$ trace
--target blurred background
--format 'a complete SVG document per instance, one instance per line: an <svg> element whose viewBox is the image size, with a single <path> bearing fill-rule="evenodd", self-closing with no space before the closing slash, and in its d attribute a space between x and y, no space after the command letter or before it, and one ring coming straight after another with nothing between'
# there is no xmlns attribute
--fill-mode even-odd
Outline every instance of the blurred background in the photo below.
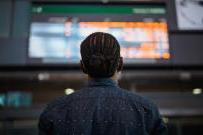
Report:
<svg viewBox="0 0 203 135"><path fill-rule="evenodd" d="M0 3L0 135L37 135L37 129L38 117L47 103L58 97L69 94L78 90L87 84L87 76L82 73L79 66L80 54L79 48L82 40L91 33L97 31L109 32L115 36L121 45L121 54L124 58L124 68L119 81L120 86L127 89L132 92L149 98L157 104L164 121L168 125L169 135L199 135L203 134L203 97L202 93L203 85L203 0L98 0L1 0Z"/></svg>

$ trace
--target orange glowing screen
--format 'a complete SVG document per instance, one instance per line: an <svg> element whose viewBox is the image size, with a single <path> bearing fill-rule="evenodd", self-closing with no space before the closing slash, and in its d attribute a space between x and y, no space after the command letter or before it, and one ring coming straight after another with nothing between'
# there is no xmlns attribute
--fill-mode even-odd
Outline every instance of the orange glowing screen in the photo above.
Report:
<svg viewBox="0 0 203 135"><path fill-rule="evenodd" d="M147 59L169 59L170 57L168 39L167 25L166 22L79 22L77 27L79 27L78 32L84 37L90 34L95 31L99 31L108 32L112 33L119 41L121 46L121 54L124 58L129 59L136 59L134 58L142 59L140 58ZM73 29L69 29L75 25L70 22L66 22L65 25L66 29L65 30L65 36L70 36L72 32L73 34Z"/></svg>

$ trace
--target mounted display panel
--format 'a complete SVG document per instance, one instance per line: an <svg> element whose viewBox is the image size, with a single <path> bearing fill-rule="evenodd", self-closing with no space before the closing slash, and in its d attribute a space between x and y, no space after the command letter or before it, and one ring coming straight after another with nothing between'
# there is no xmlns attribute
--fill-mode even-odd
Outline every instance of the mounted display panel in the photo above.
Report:
<svg viewBox="0 0 203 135"><path fill-rule="evenodd" d="M79 3L75 4L62 4L32 3L32 19L30 27L30 34L28 50L28 63L33 64L58 64L56 65L65 64L75 64L79 63L80 57L80 43L91 33L99 31L111 33L113 35L117 38L121 46L121 54L124 58L124 63L129 64L163 64L168 63L170 56L169 49L168 32L166 18L166 12L165 5L145 4L101 4L97 3L83 4Z"/></svg>

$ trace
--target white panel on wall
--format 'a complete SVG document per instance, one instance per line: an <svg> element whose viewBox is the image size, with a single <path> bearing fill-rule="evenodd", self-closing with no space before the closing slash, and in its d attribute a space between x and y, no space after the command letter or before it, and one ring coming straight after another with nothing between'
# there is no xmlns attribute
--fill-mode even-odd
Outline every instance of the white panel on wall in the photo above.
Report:
<svg viewBox="0 0 203 135"><path fill-rule="evenodd" d="M176 0L176 6L177 16L178 28L181 30L203 30L203 0Z"/></svg>

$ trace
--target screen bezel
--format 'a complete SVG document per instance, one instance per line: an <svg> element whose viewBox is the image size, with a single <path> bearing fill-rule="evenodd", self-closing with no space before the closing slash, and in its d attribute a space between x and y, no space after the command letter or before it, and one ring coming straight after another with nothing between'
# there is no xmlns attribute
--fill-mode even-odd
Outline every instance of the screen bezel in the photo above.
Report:
<svg viewBox="0 0 203 135"><path fill-rule="evenodd" d="M155 63L127 63L126 62L125 67L132 69L131 68L137 67L146 68L152 67L151 68L161 67L165 68L169 66L172 66L172 53L170 45L170 37L169 30L167 10L167 6L165 2L161 1L138 1L134 2L130 1L124 2L125 1L109 2L91 2L73 1L66 2L62 1L56 2L57 1L52 2L44 1L43 2L37 1L32 1L30 6L32 9L32 5L39 5L37 4L44 5L46 4L51 5L59 5L63 4L68 5L113 5L122 5L120 6L128 5L132 6L133 5L145 5L162 6L166 9L166 13L165 16L168 29L168 34L169 50L170 58L166 60L159 60ZM26 65L30 67L57 67L55 68L62 67L69 67L78 68L79 66L79 64L73 63L37 63L30 62L30 59L33 59L31 58L29 58L29 40L31 31L32 17L32 13L30 8L30 12L29 31L29 36L27 40L26 55Z"/></svg>

